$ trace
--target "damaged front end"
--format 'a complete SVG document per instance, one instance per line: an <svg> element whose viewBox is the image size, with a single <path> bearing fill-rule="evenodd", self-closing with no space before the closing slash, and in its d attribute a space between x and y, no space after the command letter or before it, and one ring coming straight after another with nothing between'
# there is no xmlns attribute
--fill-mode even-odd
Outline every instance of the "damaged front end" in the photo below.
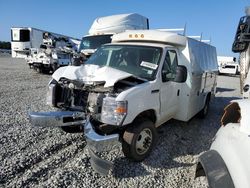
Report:
<svg viewBox="0 0 250 188"><path fill-rule="evenodd" d="M102 101L106 94L110 92L110 88L100 89L99 85L95 84L96 85L87 86L82 82L70 80L63 78L58 81L52 80L49 84L47 94L47 104L60 110L61 111L45 112L29 112L29 118L32 125L38 127L54 127L77 126L82 127L85 122L87 115L91 115L96 119L100 119L101 108L102 106Z"/></svg>
<svg viewBox="0 0 250 188"><path fill-rule="evenodd" d="M49 84L47 94L47 104L60 110L61 111L47 112L29 112L29 118L32 125L38 127L60 127L68 129L78 127L79 132L84 132L87 143L87 148L91 157L90 161L94 170L103 175L106 175L112 167L112 163L106 160L101 159L99 153L116 149L120 147L120 134L124 128L123 124L127 114L127 101L116 101L117 96L122 92L137 85L145 82L145 81L131 76L120 80L119 80L111 86L105 88L105 81L90 81L72 80L62 77L57 82L54 78Z"/></svg>

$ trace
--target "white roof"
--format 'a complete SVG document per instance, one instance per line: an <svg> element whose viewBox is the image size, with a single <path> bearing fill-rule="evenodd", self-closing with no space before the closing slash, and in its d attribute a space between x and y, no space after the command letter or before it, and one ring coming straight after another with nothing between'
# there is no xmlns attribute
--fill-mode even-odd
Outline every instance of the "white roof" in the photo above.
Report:
<svg viewBox="0 0 250 188"><path fill-rule="evenodd" d="M119 33L129 29L148 29L148 19L145 17L141 15L135 13L132 13L128 14L124 14L114 15L103 17L96 18L93 23L89 31L90 36L91 35L107 33L113 33L111 34L118 33Z"/></svg>
<svg viewBox="0 0 250 188"><path fill-rule="evenodd" d="M175 46L186 46L187 38L187 37L171 32L162 31L156 30L128 30L128 31L121 33L113 35L112 40L112 42L117 42L132 41L136 41L140 42L141 41L158 42L168 44Z"/></svg>

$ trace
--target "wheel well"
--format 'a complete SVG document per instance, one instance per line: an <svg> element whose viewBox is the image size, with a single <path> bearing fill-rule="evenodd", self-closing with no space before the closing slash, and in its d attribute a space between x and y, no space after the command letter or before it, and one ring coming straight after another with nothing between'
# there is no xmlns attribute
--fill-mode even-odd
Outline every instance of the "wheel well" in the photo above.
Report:
<svg viewBox="0 0 250 188"><path fill-rule="evenodd" d="M157 118L156 117L155 111L152 109L148 110L142 112L136 117L134 121L138 119L144 118L148 118L150 120L154 123L155 123Z"/></svg>
<svg viewBox="0 0 250 188"><path fill-rule="evenodd" d="M200 155L198 159L198 163L196 167L196 170L195 177L204 176L206 176L209 186L210 187L231 188L234 188L234 184L230 174L224 161L221 156L217 151L213 150L210 150Z"/></svg>

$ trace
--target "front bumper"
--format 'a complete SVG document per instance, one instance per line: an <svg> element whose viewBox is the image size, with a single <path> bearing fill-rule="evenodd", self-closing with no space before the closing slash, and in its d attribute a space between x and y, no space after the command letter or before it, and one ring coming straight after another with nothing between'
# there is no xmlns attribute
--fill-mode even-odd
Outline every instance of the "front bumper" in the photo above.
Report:
<svg viewBox="0 0 250 188"><path fill-rule="evenodd" d="M53 112L29 112L29 119L32 126L39 127L59 127L64 126L83 125L85 122L85 115L83 112L65 111L57 111Z"/></svg>
<svg viewBox="0 0 250 188"><path fill-rule="evenodd" d="M90 121L87 121L84 128L84 133L86 137L87 144L87 148L91 157L90 160L91 165L94 170L102 175L107 175L110 170L113 166L113 163L109 161L102 159L98 153L105 151L109 151L120 148L121 147L121 143L119 141L119 134L104 135L99 135L99 134L95 132Z"/></svg>

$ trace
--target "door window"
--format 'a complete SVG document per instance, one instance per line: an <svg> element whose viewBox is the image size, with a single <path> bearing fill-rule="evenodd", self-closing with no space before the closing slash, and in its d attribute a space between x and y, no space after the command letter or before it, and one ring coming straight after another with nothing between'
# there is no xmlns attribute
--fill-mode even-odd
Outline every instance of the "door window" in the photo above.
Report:
<svg viewBox="0 0 250 188"><path fill-rule="evenodd" d="M175 79L176 75L176 69L178 64L177 55L176 51L172 50L168 50L170 51L167 51L162 70L162 81L164 82L169 81L173 81Z"/></svg>

